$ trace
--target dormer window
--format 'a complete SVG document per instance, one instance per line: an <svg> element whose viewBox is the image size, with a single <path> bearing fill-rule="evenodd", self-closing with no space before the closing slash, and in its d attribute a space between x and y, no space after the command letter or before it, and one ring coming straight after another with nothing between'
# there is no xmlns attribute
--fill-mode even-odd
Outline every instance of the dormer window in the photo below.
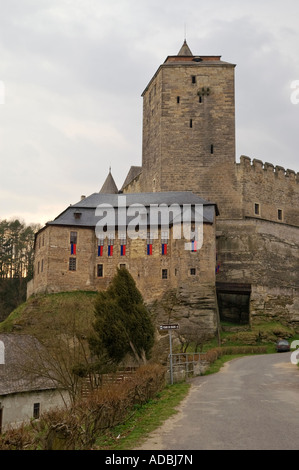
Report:
<svg viewBox="0 0 299 470"><path fill-rule="evenodd" d="M76 219L80 219L82 214L83 213L77 210L74 212L74 218Z"/></svg>

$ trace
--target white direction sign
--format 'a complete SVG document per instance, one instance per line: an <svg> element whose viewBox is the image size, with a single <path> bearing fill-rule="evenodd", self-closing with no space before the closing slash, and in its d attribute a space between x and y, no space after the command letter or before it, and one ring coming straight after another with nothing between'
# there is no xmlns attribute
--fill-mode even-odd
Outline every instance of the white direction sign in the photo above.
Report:
<svg viewBox="0 0 299 470"><path fill-rule="evenodd" d="M164 325L160 325L160 330L166 330L179 329L179 325L177 324L166 324Z"/></svg>

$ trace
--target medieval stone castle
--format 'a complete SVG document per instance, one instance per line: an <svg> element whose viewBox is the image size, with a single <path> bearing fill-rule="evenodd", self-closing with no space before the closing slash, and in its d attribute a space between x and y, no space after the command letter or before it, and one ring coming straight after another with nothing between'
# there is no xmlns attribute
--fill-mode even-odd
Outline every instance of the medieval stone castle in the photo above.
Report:
<svg viewBox="0 0 299 470"><path fill-rule="evenodd" d="M237 164L235 154L235 120L234 65L221 60L221 56L195 56L185 41L177 55L168 57L158 69L143 92L143 134L142 167L131 167L121 189L117 188L110 172L101 190L70 206L54 220L46 224L36 235L34 277L28 285L28 295L81 289L94 290L105 289L119 267L126 267L134 278L146 301L156 314L158 321L179 321L181 325L197 323L212 331L216 326L217 318L251 324L267 316L299 327L299 173L245 156ZM183 211L186 205L203 204L203 242L200 248L184 249L184 239L174 239L175 219L170 220L170 236L166 237L161 226L157 237L152 240L150 232L145 237L132 239L126 236L124 227L117 226L114 238L97 238L95 228L99 219L96 209L100 205L119 209L119 196L125 196L126 205L140 204L147 208L155 205L176 203Z"/></svg>

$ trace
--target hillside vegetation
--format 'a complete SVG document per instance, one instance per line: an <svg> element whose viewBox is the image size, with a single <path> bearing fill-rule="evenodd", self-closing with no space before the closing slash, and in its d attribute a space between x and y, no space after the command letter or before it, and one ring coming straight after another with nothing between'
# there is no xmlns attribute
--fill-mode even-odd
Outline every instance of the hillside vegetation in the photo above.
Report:
<svg viewBox="0 0 299 470"><path fill-rule="evenodd" d="M73 330L80 331L82 335L88 335L91 330L92 324L94 320L94 307L97 296L96 292L77 291L75 292L66 292L33 296L14 310L0 325L0 333L16 333L33 335L42 340L49 340L62 331L64 326L68 332L71 325Z"/></svg>
<svg viewBox="0 0 299 470"><path fill-rule="evenodd" d="M59 333L59 335L64 327L66 331L74 331L79 332L86 337L92 332L92 324L95 319L95 307L97 296L97 292L91 291L75 291L73 292L66 292L33 296L14 310L3 322L0 322L0 333L16 333L33 335L42 340L49 340ZM277 339L284 338L295 338L295 331L289 327L265 318L265 322L257 324L250 328L249 326L239 327L228 324L222 325L221 332L221 342L222 346L234 345L237 346L246 345L257 346L263 344L274 344ZM205 350L218 346L216 338L203 346ZM189 345L188 351L192 351L192 345Z"/></svg>

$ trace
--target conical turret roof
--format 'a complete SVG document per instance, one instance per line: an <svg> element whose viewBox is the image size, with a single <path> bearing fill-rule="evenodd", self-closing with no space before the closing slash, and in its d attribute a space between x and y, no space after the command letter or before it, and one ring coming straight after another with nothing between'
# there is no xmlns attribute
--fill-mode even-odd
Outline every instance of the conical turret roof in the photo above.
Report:
<svg viewBox="0 0 299 470"><path fill-rule="evenodd" d="M116 194L118 193L118 189L115 182L113 177L111 173L111 169L109 169L109 173L100 191L99 191L100 193L111 194Z"/></svg>
<svg viewBox="0 0 299 470"><path fill-rule="evenodd" d="M193 55L186 41L186 39L185 39L183 44L178 54L178 56L193 56Z"/></svg>

